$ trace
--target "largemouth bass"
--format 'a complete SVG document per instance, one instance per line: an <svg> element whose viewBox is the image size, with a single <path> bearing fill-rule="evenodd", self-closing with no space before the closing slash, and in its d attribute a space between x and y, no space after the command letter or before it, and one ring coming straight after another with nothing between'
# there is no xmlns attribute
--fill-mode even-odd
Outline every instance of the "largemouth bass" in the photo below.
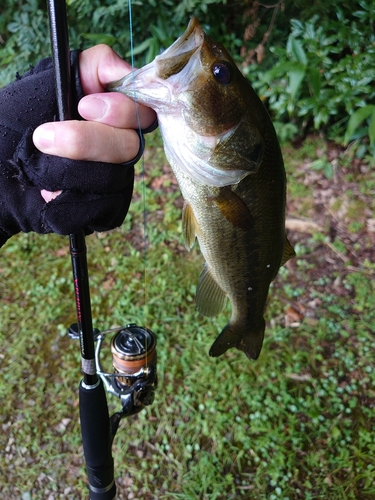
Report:
<svg viewBox="0 0 375 500"><path fill-rule="evenodd" d="M224 47L206 35L194 17L184 34L151 63L120 80L109 85L108 90L121 92L156 110L167 158L177 179L185 202L182 215L185 244L190 251L197 236L201 251L206 261L198 282L196 297L197 309L205 316L215 316L221 312L228 297L232 307L231 318L210 349L209 355L217 357L233 346L244 352L248 358L257 359L262 346L265 328L264 312L270 284L276 276L280 266L295 254L285 234L286 179L282 156L276 134L268 113L248 81L242 74Z"/></svg>

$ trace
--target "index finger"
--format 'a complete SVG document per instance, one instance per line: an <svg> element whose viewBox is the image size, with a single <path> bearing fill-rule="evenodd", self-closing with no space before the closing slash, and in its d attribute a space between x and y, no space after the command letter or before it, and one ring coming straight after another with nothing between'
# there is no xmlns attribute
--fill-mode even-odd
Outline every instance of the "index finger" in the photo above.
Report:
<svg viewBox="0 0 375 500"><path fill-rule="evenodd" d="M104 94L107 84L120 79L132 71L132 66L121 58L107 45L101 44L86 50L81 53L79 57L81 83L86 96L79 102L79 111L82 117L88 120L95 120L115 127L132 128L138 128L138 116L136 112L136 106L132 100L121 94L109 93ZM146 106L138 105L139 118L141 123L141 127L146 129L154 123L156 118L155 112ZM94 96L91 94L98 94L102 94L98 96L104 105L105 104L106 110L103 116L92 116L93 111L92 107Z"/></svg>
<svg viewBox="0 0 375 500"><path fill-rule="evenodd" d="M122 59L107 45L101 44L88 49L80 53L79 58L80 76L83 89L85 94L99 93L104 92L107 84L122 78L132 70L131 65Z"/></svg>

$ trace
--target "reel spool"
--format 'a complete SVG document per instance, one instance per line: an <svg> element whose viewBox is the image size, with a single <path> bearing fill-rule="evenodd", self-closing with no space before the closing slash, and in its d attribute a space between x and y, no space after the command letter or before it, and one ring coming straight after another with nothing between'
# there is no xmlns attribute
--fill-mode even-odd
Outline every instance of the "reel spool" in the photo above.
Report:
<svg viewBox="0 0 375 500"><path fill-rule="evenodd" d="M120 375L114 379L120 390L133 385L135 374L139 374L142 369L146 375L148 365L156 365L156 338L152 331L145 328L139 327L135 324L127 325L127 326L114 335L111 340L112 363L115 373Z"/></svg>
<svg viewBox="0 0 375 500"><path fill-rule="evenodd" d="M132 324L100 333L96 337L97 343L95 353L95 358L97 373L102 380L105 387L108 392L120 398L123 407L122 416L126 416L137 413L142 410L144 406L150 405L154 399L154 395L157 384L156 363L157 359L156 346L156 338L152 330ZM108 334L114 334L110 343L112 357L113 373L103 371L100 360L100 356L103 342Z"/></svg>

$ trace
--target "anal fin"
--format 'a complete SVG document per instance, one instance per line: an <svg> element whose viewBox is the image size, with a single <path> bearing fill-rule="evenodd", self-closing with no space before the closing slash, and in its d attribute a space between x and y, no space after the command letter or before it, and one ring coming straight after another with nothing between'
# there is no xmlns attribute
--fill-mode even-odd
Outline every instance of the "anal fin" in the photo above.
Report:
<svg viewBox="0 0 375 500"><path fill-rule="evenodd" d="M226 301L226 293L221 289L212 276L209 269L206 264L199 278L197 287L196 298L196 305L199 312L204 316L211 317L218 315L224 308Z"/></svg>

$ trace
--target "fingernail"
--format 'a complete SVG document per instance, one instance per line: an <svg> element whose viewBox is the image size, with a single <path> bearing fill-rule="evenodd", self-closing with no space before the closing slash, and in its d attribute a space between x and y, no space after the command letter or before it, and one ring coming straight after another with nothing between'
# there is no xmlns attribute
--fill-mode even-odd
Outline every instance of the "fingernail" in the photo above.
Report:
<svg viewBox="0 0 375 500"><path fill-rule="evenodd" d="M33 141L35 145L38 149L42 149L44 150L53 147L55 138L55 129L54 124L48 123L40 125L34 132L33 135Z"/></svg>
<svg viewBox="0 0 375 500"><path fill-rule="evenodd" d="M96 97L86 96L80 101L79 106L79 112L85 119L90 120L94 120L102 118L105 114L107 109L107 103L100 98Z"/></svg>

